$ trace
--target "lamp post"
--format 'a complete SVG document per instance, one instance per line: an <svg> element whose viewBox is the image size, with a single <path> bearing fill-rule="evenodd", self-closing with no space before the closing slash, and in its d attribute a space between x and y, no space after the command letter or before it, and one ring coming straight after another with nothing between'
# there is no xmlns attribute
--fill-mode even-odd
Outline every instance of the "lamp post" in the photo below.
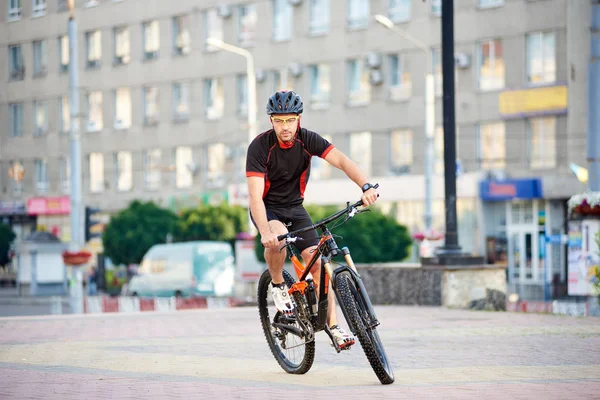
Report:
<svg viewBox="0 0 600 400"><path fill-rule="evenodd" d="M399 35L423 51L426 59L425 80L425 135L426 139L425 162L425 211L424 220L427 233L431 233L432 227L432 180L433 168L434 150L433 146L434 142L435 106L434 80L433 67L429 50L427 46L422 42L396 27L395 24L387 17L379 14L375 16L375 20L380 24Z"/></svg>
<svg viewBox="0 0 600 400"><path fill-rule="evenodd" d="M256 78L253 55L247 50L243 48L226 43L219 39L211 37L207 39L207 43L212 46L216 47L225 51L240 55L246 58L247 64L247 96L248 106L247 113L248 135L248 146L257 135L257 107L256 84ZM241 191L242 181L238 170L236 174L238 196ZM250 220L248 230L253 231L253 226ZM241 160L241 153L238 159ZM238 146L239 151L241 151Z"/></svg>

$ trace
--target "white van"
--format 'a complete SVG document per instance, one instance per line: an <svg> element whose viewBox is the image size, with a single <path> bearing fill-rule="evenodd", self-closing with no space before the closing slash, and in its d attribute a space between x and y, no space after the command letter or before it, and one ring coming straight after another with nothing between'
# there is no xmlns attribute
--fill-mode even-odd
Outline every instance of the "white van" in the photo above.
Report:
<svg viewBox="0 0 600 400"><path fill-rule="evenodd" d="M136 275L131 278L128 287L128 293L135 296L146 297L165 297L176 296L180 297L203 296L231 296L234 290L235 272L234 256L231 245L227 242L213 241L195 241L178 243L153 245L144 256Z"/></svg>

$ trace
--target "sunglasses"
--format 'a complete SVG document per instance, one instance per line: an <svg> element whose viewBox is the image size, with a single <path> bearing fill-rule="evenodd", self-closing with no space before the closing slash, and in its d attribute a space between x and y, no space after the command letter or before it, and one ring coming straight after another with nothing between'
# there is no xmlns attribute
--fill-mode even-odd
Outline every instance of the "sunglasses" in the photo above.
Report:
<svg viewBox="0 0 600 400"><path fill-rule="evenodd" d="M283 125L292 124L296 123L299 119L301 117L297 116L293 116L295 117L283 118L278 118L272 117L271 119L274 124L279 125Z"/></svg>

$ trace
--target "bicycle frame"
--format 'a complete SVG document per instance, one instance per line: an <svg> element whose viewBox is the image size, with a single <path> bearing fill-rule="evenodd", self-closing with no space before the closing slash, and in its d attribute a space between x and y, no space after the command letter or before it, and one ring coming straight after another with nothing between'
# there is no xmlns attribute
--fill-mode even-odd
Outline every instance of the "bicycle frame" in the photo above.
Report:
<svg viewBox="0 0 600 400"><path fill-rule="evenodd" d="M309 304L310 319L315 331L325 330L331 335L326 322L328 307L328 299L329 281L331 280L333 289L337 298L336 282L336 277L340 272L348 271L356 285L360 300L367 311L366 324L370 327L376 327L379 323L369 297L347 247L339 249L335 240L326 225L347 213L356 213L356 207L362 204L360 201L353 205L349 205L343 210L308 227L279 236L278 240L286 240L284 247L289 251L290 259L299 280L289 290L290 296L297 291L306 297L306 290L313 284L312 280L306 281L308 274L314 266L320 256L321 257L319 295L316 304ZM305 266L299 258L292 244L295 241L287 240L311 229L320 229L322 233L318 244L312 257ZM343 255L347 265L341 265L334 270L332 266L332 259L339 255ZM347 321L348 315L339 297L338 302ZM312 307L316 306L316 310Z"/></svg>

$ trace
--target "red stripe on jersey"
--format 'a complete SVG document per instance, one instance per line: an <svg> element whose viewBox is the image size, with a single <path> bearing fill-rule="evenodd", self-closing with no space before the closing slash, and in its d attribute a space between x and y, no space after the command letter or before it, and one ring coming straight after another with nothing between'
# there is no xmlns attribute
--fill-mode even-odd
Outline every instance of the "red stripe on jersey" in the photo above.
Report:
<svg viewBox="0 0 600 400"><path fill-rule="evenodd" d="M334 149L335 147L332 143L323 153L320 157L324 159L330 151Z"/></svg>
<svg viewBox="0 0 600 400"><path fill-rule="evenodd" d="M256 172L246 172L246 176L249 177L264 177L265 175L264 173Z"/></svg>
<svg viewBox="0 0 600 400"><path fill-rule="evenodd" d="M304 197L304 192L306 188L307 184L307 179L308 167L302 174L300 178L300 195L303 199ZM309 160L309 166L310 164L310 158Z"/></svg>

